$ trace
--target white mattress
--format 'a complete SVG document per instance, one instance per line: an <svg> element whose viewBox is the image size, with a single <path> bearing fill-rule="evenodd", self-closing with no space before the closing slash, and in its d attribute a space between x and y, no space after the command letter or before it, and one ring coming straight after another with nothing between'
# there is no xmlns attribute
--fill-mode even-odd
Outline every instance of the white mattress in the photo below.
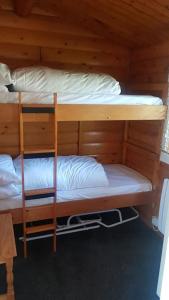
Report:
<svg viewBox="0 0 169 300"><path fill-rule="evenodd" d="M57 192L57 196L58 202L66 202L76 200L82 200L102 197L134 193L152 191L152 185L150 181L146 178L137 172L125 166L121 165L114 164L112 165L103 165L108 178L109 183L109 187L102 187L92 188L78 189L70 191L61 191ZM21 198L13 197L9 199L0 200L0 210L14 209L22 207L22 203ZM27 201L27 206L31 206L42 205L52 203L53 198L46 198L42 199L32 200Z"/></svg>
<svg viewBox="0 0 169 300"><path fill-rule="evenodd" d="M162 105L163 103L161 99L157 97L140 95L123 95L101 94L73 94L59 93L58 96L58 104L95 104L118 105ZM53 94L51 93L38 93L26 92L22 92L22 102L25 103L33 103L48 104L52 104L53 102ZM0 95L0 103L19 103L19 97L17 92L9 93L5 92L1 92Z"/></svg>

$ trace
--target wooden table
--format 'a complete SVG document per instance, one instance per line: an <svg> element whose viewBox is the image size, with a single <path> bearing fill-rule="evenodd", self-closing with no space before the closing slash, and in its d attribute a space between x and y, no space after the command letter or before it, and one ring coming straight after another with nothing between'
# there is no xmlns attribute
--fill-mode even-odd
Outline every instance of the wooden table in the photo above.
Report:
<svg viewBox="0 0 169 300"><path fill-rule="evenodd" d="M0 214L0 264L6 264L7 284L7 293L4 295L0 295L0 300L14 300L15 298L14 294L13 279L13 257L17 256L13 227L12 218L11 214Z"/></svg>

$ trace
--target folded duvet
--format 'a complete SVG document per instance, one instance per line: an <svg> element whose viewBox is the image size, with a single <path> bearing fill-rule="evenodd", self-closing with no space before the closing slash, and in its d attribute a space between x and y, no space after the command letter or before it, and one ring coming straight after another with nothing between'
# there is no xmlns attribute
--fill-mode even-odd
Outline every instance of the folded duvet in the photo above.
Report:
<svg viewBox="0 0 169 300"><path fill-rule="evenodd" d="M83 188L104 187L109 185L107 177L104 170L103 166L97 162L94 158L86 156L59 156L57 159L57 189L60 191L65 191ZM53 158L37 158L33 159L26 159L24 162L24 174L25 188L26 190L48 188L54 186L53 175ZM19 157L14 160L14 164L17 176L21 178L21 162Z"/></svg>
<svg viewBox="0 0 169 300"><path fill-rule="evenodd" d="M0 63L0 86L8 85L13 84L15 91L40 92L49 92L53 93L56 92L58 93L65 92L69 94L72 93L82 94L81 93L89 94L102 93L110 93L113 95L119 95L121 91L119 82L115 80L112 76L106 74L96 73L98 74L91 73L87 73L73 72L61 70L53 69L47 67L41 66L20 68L15 70L11 72L7 65Z"/></svg>

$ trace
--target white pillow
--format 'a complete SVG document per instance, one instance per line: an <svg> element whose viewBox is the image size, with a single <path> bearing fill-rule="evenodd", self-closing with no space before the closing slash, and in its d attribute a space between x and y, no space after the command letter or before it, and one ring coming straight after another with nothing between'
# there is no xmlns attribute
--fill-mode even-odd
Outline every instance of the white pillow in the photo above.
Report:
<svg viewBox="0 0 169 300"><path fill-rule="evenodd" d="M38 66L40 67L31 67L16 69L12 74L12 81L14 85L16 91L35 92L52 92L72 94L72 93L85 94L106 93L110 93L114 95L119 95L121 91L119 83L114 78L109 75L105 74L83 73L78 73L60 70L51 69L46 67Z"/></svg>
<svg viewBox="0 0 169 300"><path fill-rule="evenodd" d="M13 163L12 157L9 155L3 154L1 155L0 156L0 186L3 185L7 185L13 183L19 183L19 179L17 175L16 174Z"/></svg>
<svg viewBox="0 0 169 300"><path fill-rule="evenodd" d="M8 172L10 171L6 170L0 168L0 186L2 186L7 185L13 183L17 184L21 183L21 181L19 177L14 173Z"/></svg>
<svg viewBox="0 0 169 300"><path fill-rule="evenodd" d="M8 185L0 186L0 200L1 200L15 196L20 195L21 191L19 188L20 187L14 184L10 184Z"/></svg>
<svg viewBox="0 0 169 300"><path fill-rule="evenodd" d="M8 94L8 90L7 87L0 84L0 92L7 92Z"/></svg>
<svg viewBox="0 0 169 300"><path fill-rule="evenodd" d="M85 156L60 156L57 160L57 189L63 191L76 189L83 188L103 186L108 186L108 180L105 173L102 165L96 162L97 161L93 158ZM38 158L34 159L26 159L24 162L25 190L46 188L53 187L53 158ZM21 167L20 158L14 159L14 165L18 176L21 176Z"/></svg>

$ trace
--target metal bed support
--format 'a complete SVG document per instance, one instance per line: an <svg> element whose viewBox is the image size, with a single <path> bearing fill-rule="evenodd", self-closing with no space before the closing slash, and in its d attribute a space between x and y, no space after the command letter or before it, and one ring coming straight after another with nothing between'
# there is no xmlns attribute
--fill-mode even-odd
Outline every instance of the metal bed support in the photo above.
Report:
<svg viewBox="0 0 169 300"><path fill-rule="evenodd" d="M123 218L122 212L118 209L107 210L103 211L80 214L71 216L67 218L66 224L61 225L57 225L56 234L57 235L63 235L78 232L86 231L96 229L101 227L109 229L123 224L129 222L130 222L138 218L139 218L139 213L134 207L130 207L130 208L135 214L134 216L127 218ZM118 218L119 220L110 224L106 224L103 220L102 215L104 213L112 213L112 218L115 212L116 213L118 214ZM49 233L50 234L46 234L37 236L28 237L27 240L28 241L52 237L53 235ZM92 219L89 218L89 217L97 214L98 216L99 217ZM86 217L88 218L86 220L85 220L81 218ZM18 238L23 241L23 237ZM77 222L73 224L73 220Z"/></svg>

